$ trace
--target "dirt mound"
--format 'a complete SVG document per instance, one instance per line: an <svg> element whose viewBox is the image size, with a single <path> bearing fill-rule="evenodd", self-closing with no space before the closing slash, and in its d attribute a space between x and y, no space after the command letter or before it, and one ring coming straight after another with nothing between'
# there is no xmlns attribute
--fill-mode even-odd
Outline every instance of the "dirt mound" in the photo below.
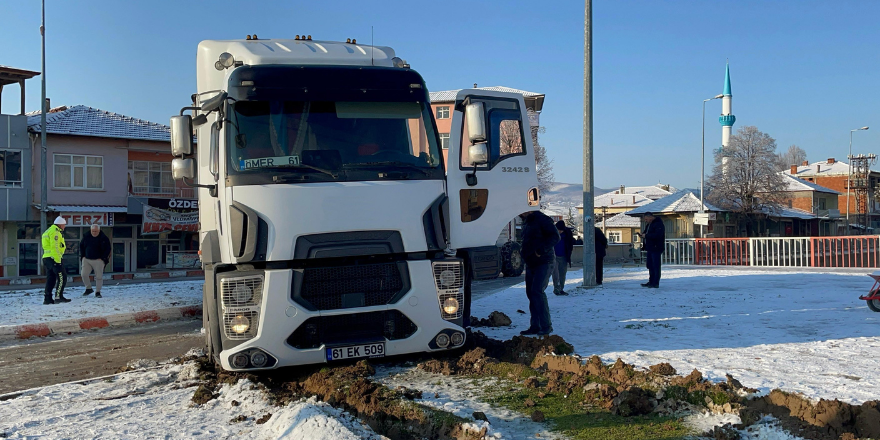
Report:
<svg viewBox="0 0 880 440"><path fill-rule="evenodd" d="M611 410L613 414L623 416L631 416L648 414L652 412L656 406L657 402L653 394L649 391L644 390L638 387L632 387L617 395L612 402Z"/></svg>
<svg viewBox="0 0 880 440"><path fill-rule="evenodd" d="M487 319L479 319L472 316L470 322L472 327L506 327L512 325L512 320L505 314L499 311L493 311Z"/></svg>
<svg viewBox="0 0 880 440"><path fill-rule="evenodd" d="M553 335L538 337L515 336L507 341L499 341L488 337L480 332L474 332L472 338L476 346L485 349L487 355L503 362L507 362L530 365L538 353L569 354L573 352L573 346L557 335Z"/></svg>
<svg viewBox="0 0 880 440"><path fill-rule="evenodd" d="M859 405L853 405L835 400L821 400L815 404L801 396L774 390L770 394L745 402L747 406L763 414L771 414L779 419L786 429L804 438L816 440L836 440L842 438L880 438L880 401L869 401Z"/></svg>

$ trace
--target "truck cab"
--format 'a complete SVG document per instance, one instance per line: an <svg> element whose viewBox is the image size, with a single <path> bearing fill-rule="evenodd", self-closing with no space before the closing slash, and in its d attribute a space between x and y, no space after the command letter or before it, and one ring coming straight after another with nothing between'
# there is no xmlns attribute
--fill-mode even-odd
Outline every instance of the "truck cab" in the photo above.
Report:
<svg viewBox="0 0 880 440"><path fill-rule="evenodd" d="M212 358L226 370L255 370L369 357L448 350L464 345L470 305L471 255L494 246L499 232L516 214L537 209L538 197L534 155L522 95L463 89L455 99L447 172L423 78L388 47L313 40L308 35L291 39L256 39L243 40L203 41L197 51L197 89L190 104L171 120L174 177L198 188L201 256L205 274L203 309L207 348Z"/></svg>

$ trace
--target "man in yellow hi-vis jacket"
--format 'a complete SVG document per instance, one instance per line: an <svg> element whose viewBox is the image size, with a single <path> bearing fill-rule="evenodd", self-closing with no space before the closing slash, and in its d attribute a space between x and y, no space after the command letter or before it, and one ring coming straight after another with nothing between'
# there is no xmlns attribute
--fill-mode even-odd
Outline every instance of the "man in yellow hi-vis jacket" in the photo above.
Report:
<svg viewBox="0 0 880 440"><path fill-rule="evenodd" d="M66 285L66 274L61 263L66 247L63 232L66 226L66 221L63 217L58 216L52 225L42 234L43 262L46 272L46 281L44 301L43 305L69 302L71 301L63 296L63 291ZM55 291L55 297L54 302L52 294L53 290Z"/></svg>

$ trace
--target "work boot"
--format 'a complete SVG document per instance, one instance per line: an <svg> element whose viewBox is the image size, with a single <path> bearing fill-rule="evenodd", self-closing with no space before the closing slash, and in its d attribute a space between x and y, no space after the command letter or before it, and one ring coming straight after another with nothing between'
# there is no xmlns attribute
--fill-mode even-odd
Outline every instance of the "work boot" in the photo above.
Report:
<svg viewBox="0 0 880 440"><path fill-rule="evenodd" d="M87 296L93 293L93 289L89 288L87 288L83 294L83 296Z"/></svg>
<svg viewBox="0 0 880 440"><path fill-rule="evenodd" d="M644 287L652 287L652 284L648 283L642 283L641 286Z"/></svg>
<svg viewBox="0 0 880 440"><path fill-rule="evenodd" d="M66 298L62 295L58 296L60 297L55 298L54 302L57 303L64 303L71 302L71 300Z"/></svg>
<svg viewBox="0 0 880 440"><path fill-rule="evenodd" d="M43 305L51 305L55 304L51 297L46 297L45 296Z"/></svg>
<svg viewBox="0 0 880 440"><path fill-rule="evenodd" d="M539 331L536 329L528 328L530 329L525 330L520 332L520 335L528 336L531 335L537 335Z"/></svg>
<svg viewBox="0 0 880 440"><path fill-rule="evenodd" d="M99 291L100 292L96 292L95 295L96 298L102 298L101 292Z"/></svg>

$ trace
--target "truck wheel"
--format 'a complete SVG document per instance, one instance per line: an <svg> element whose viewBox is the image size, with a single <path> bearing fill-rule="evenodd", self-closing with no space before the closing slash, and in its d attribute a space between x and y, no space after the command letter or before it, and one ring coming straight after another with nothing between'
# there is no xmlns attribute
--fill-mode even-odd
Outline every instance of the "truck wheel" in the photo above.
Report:
<svg viewBox="0 0 880 440"><path fill-rule="evenodd" d="M875 312L880 312L880 300L866 300L866 302L869 308L870 309Z"/></svg>
<svg viewBox="0 0 880 440"><path fill-rule="evenodd" d="M501 271L505 277L517 277L523 274L524 264L521 253L521 246L515 242L507 242L502 246L500 251L502 263L501 266Z"/></svg>

